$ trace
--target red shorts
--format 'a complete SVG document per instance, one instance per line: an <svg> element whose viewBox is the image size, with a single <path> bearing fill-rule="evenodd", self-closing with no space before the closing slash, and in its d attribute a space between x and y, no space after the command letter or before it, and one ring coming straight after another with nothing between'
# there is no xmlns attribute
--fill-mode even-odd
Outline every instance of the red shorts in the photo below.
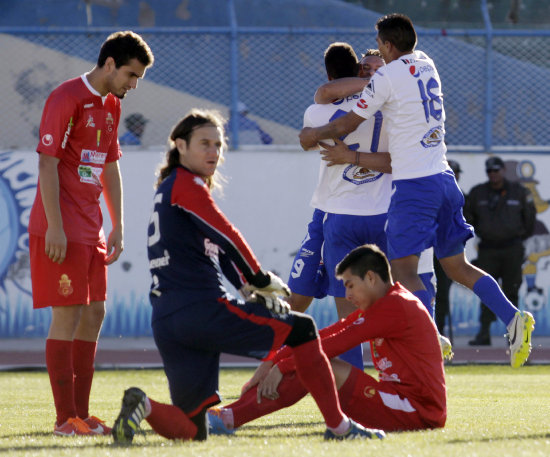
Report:
<svg viewBox="0 0 550 457"><path fill-rule="evenodd" d="M366 427L381 429L385 431L391 431L414 430L431 428L421 417L419 413L415 410L407 399L399 395L391 386L391 382L380 382L369 375L354 367L345 383L338 392L343 412L351 418Z"/></svg>
<svg viewBox="0 0 550 457"><path fill-rule="evenodd" d="M107 275L107 267L105 260L107 251L104 243L93 246L79 243L68 242L65 260L60 264L52 262L45 253L45 238L31 234L29 238L29 245L33 303L34 309L52 306L88 305L92 301L105 301L106 297Z"/></svg>

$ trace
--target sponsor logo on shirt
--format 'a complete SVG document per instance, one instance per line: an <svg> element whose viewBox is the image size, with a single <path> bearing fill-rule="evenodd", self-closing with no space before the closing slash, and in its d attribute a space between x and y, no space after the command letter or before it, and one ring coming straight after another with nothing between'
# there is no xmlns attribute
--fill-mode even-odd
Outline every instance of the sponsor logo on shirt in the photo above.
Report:
<svg viewBox="0 0 550 457"><path fill-rule="evenodd" d="M87 103L89 104L85 104L83 107L84 109L91 108L94 106L94 103Z"/></svg>
<svg viewBox="0 0 550 457"><path fill-rule="evenodd" d="M343 103L344 101L348 102L352 101L357 100L360 98L359 94L353 94L353 95L338 99L332 102L333 105L339 105Z"/></svg>
<svg viewBox="0 0 550 457"><path fill-rule="evenodd" d="M206 256L211 257L218 257L219 246L212 242L207 238L204 239L205 254Z"/></svg>
<svg viewBox="0 0 550 457"><path fill-rule="evenodd" d="M410 71L411 75L417 78L423 73L428 72L433 72L434 68L430 65L425 65L418 67L414 66L416 65L411 65L409 68L409 73Z"/></svg>
<svg viewBox="0 0 550 457"><path fill-rule="evenodd" d="M392 367L393 363L386 358L388 357L385 357L381 359L377 362L378 369L381 371L384 371Z"/></svg>
<svg viewBox="0 0 550 457"><path fill-rule="evenodd" d="M80 177L80 182L91 184L100 185L100 177L102 172L102 168L87 166L83 165L79 165L78 169L78 173Z"/></svg>
<svg viewBox="0 0 550 457"><path fill-rule="evenodd" d="M368 108L368 104L366 102L362 97L358 102L357 105L359 108L364 109Z"/></svg>
<svg viewBox="0 0 550 457"><path fill-rule="evenodd" d="M95 127L95 125L94 120L92 115L89 115L89 116L86 123L86 127Z"/></svg>
<svg viewBox="0 0 550 457"><path fill-rule="evenodd" d="M71 287L71 282L72 282L66 274L62 274L59 283L58 293L64 297L67 297L72 294L74 290L72 286Z"/></svg>
<svg viewBox="0 0 550 457"><path fill-rule="evenodd" d="M81 153L81 162L86 163L100 164L104 164L106 160L107 153L95 151L96 150L91 150L83 149Z"/></svg>
<svg viewBox="0 0 550 457"><path fill-rule="evenodd" d="M438 146L442 142L444 138L444 130L442 126L436 126L428 131L424 136L420 142L424 148L429 148Z"/></svg>
<svg viewBox="0 0 550 457"><path fill-rule="evenodd" d="M73 122L73 118L71 117L67 126L67 129L64 135L64 138L62 143L61 146L62 149L65 149L67 141L71 131L74 124Z"/></svg>
<svg viewBox="0 0 550 457"><path fill-rule="evenodd" d="M170 256L168 251L164 249L164 256L157 258L151 259L149 263L149 268L151 269L164 267L169 265Z"/></svg>
<svg viewBox="0 0 550 457"><path fill-rule="evenodd" d="M53 143L53 136L50 134L44 134L42 138L42 144L43 144L48 147L49 145L50 147Z"/></svg>

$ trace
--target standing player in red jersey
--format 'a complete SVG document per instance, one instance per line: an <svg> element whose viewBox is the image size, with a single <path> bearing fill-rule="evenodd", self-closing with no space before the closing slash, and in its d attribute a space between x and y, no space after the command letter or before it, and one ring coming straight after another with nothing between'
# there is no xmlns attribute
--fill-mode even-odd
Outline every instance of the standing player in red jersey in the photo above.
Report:
<svg viewBox="0 0 550 457"><path fill-rule="evenodd" d="M385 431L411 430L444 427L446 419L446 391L443 362L436 327L426 309L415 296L398 283L393 283L387 259L376 245L364 245L351 251L337 266L336 275L344 281L346 296L358 309L346 318L320 331L323 349L328 357L334 357L363 342L370 341L373 362L379 374L379 381L340 359L331 360L343 412L363 426L379 428ZM234 429L256 418L296 403L307 394L294 372L294 360L288 348L282 348L270 362L265 362L245 386L240 399L224 408L209 409L210 432L216 434L233 433Z"/></svg>
<svg viewBox="0 0 550 457"><path fill-rule="evenodd" d="M107 265L116 261L123 250L122 186L118 160L121 156L117 135L121 110L120 101L128 91L137 87L138 80L145 75L146 68L153 64L154 57L147 43L137 34L127 31L111 34L101 47L96 66L88 73L64 82L51 93L44 107L40 128L38 188L29 223L31 272L34 308L52 307L52 319L46 342L46 360L57 416L53 434L63 436L108 434L110 430L100 419L89 415L88 408L97 343L105 312ZM113 228L105 244L99 198L103 189Z"/></svg>

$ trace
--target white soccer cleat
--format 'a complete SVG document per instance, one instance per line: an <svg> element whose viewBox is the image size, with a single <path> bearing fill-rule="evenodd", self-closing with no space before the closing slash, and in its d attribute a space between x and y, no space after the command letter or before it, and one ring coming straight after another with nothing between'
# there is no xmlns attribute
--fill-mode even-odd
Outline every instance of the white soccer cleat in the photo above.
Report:
<svg viewBox="0 0 550 457"><path fill-rule="evenodd" d="M518 311L508 326L508 336L510 344L510 363L513 368L519 368L526 362L530 354L532 348L531 341L531 335L534 329L535 324L535 320L531 313L524 311Z"/></svg>
<svg viewBox="0 0 550 457"><path fill-rule="evenodd" d="M450 360L453 358L454 354L452 350L452 345L449 339L446 337L440 334L438 334L439 341L442 353L443 359L446 360Z"/></svg>

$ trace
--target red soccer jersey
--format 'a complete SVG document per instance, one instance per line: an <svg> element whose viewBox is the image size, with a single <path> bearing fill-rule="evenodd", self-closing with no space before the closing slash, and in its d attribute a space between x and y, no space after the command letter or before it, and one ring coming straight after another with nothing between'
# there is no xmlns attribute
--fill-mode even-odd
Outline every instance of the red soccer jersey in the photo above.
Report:
<svg viewBox="0 0 550 457"><path fill-rule="evenodd" d="M96 244L104 239L102 225L103 221L99 201L99 197L103 188L100 179L105 163L118 160L121 156L117 132L121 111L120 100L112 94L103 97L89 85L84 75L64 82L50 94L43 111L40 128L40 141L37 147L37 152L59 158L58 170L60 190L59 197L64 230L68 240L85 244ZM29 232L43 237L47 229L47 222L41 197L39 181L35 201L30 215Z"/></svg>
<svg viewBox="0 0 550 457"><path fill-rule="evenodd" d="M381 382L390 382L394 390L408 399L423 418L434 427L443 426L446 415L446 391L443 360L436 327L424 306L415 296L397 282L385 296L378 300L365 311L357 310L346 318L321 330L322 343L323 349L329 358L337 356L366 341L370 342L373 361ZM293 369L293 359L284 359L280 368L284 373ZM288 349L284 347L274 358L275 362L292 354Z"/></svg>

